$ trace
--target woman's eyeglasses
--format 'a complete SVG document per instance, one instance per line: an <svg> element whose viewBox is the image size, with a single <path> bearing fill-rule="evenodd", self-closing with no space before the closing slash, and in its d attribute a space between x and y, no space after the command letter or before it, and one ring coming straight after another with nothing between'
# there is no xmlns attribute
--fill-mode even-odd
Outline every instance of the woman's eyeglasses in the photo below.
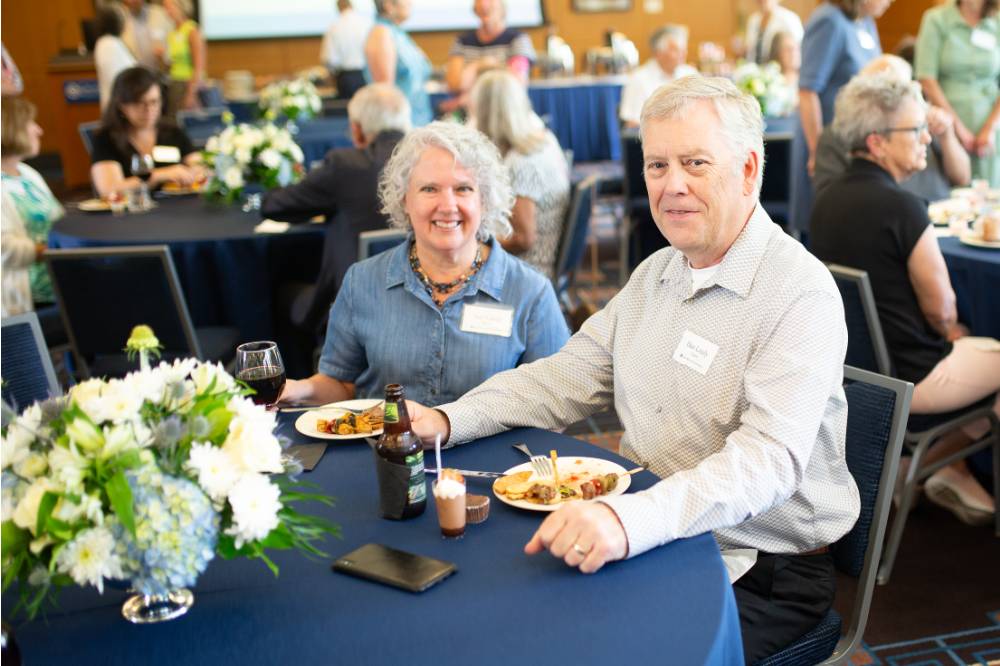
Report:
<svg viewBox="0 0 1000 666"><path fill-rule="evenodd" d="M896 132L911 132L914 134L914 138L918 138L923 132L928 131L928 124L925 122L918 126L908 127L888 128L878 131L882 134L888 134Z"/></svg>

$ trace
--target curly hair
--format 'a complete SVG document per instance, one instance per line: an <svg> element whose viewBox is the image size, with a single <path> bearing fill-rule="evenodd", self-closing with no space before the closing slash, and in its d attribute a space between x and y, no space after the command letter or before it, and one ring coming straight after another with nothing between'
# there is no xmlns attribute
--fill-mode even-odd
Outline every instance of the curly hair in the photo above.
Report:
<svg viewBox="0 0 1000 666"><path fill-rule="evenodd" d="M492 236L504 238L511 234L510 212L515 200L507 171L502 163L498 149L486 136L476 130L461 124L437 121L407 133L395 148L380 177L378 190L383 212L390 217L390 226L406 230L411 229L412 224L405 210L405 200L414 167L428 147L436 147L448 151L454 158L456 163L469 171L474 177L481 199L481 223L476 237L485 242Z"/></svg>
<svg viewBox="0 0 1000 666"><path fill-rule="evenodd" d="M882 132L891 125L892 119L907 99L913 100L919 104L924 105L921 89L918 83L906 79L902 79L893 72L889 71L867 76L855 76L840 92L836 98L834 120L832 126L834 132L848 144L852 152L867 151L866 141L868 136Z"/></svg>

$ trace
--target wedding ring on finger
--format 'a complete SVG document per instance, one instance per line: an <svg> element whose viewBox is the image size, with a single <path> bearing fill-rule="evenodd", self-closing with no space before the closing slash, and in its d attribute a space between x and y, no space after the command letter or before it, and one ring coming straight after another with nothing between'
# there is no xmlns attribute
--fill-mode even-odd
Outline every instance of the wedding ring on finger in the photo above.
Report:
<svg viewBox="0 0 1000 666"><path fill-rule="evenodd" d="M573 543L572 549L581 556L585 557L589 554L590 550L582 548L578 543Z"/></svg>

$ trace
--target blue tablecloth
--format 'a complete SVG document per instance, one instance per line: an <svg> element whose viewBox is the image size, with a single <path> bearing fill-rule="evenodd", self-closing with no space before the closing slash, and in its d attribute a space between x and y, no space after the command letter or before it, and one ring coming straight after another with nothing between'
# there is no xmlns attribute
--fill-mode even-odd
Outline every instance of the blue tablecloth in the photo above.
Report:
<svg viewBox="0 0 1000 666"><path fill-rule="evenodd" d="M169 246L195 326L237 326L243 340L274 339L273 302L277 285L286 281L314 282L318 273L325 225L295 225L285 234L254 234L253 227L261 221L257 213L243 213L238 205L228 206L209 204L197 197L160 199L159 207L147 213L122 217L68 210L66 216L55 224L49 236L49 247L60 248L165 244Z"/></svg>
<svg viewBox="0 0 1000 666"><path fill-rule="evenodd" d="M633 559L609 565L588 577L546 554L528 557L521 550L545 515L507 507L494 498L488 521L468 528L464 540L442 540L431 500L423 516L400 523L377 518L377 493L371 452L363 440L331 445L316 470L305 477L337 497L336 506L322 512L343 527L343 539L325 544L332 557L314 562L290 552L275 556L282 573L276 580L259 561L213 562L195 588L195 604L185 617L159 625L132 626L121 618L122 591L65 590L61 610L41 620L14 628L26 664L242 664L599 664L604 663L743 664L740 630L734 596L714 540L709 534L673 543ZM329 561L368 542L376 542L457 563L457 573L419 596L330 571ZM562 455L591 455L623 461L612 454L564 435L523 429L444 452L446 466L500 470L525 461L509 444L524 440L535 452L557 448ZM650 472L634 476L633 488L646 488L657 480ZM489 495L487 481L469 479L469 491ZM10 594L2 602L10 608Z"/></svg>
<svg viewBox="0 0 1000 666"><path fill-rule="evenodd" d="M964 244L954 237L939 238L939 244L947 266L951 282L957 298L959 320L968 326L973 335L984 336L1000 339L1000 250L975 247Z"/></svg>
<svg viewBox="0 0 1000 666"><path fill-rule="evenodd" d="M527 91L535 111L538 115L546 117L549 127L558 139L562 148L572 150L575 162L611 160L618 161L621 157L620 136L618 115L623 77L583 77L565 79L541 80L532 82ZM440 102L447 98L448 94L433 94L430 99L435 110Z"/></svg>

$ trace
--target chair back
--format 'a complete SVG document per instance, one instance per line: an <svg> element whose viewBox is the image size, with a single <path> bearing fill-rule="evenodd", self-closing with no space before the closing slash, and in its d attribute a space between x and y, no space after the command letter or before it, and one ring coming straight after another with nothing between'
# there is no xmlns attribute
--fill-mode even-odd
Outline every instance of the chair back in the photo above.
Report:
<svg viewBox="0 0 1000 666"><path fill-rule="evenodd" d="M866 626L880 561L913 388L911 383L851 367L844 366L844 390L848 407L845 456L848 468L859 490L860 504L859 517L852 529L831 546L835 566L843 573L858 579L847 630L843 632L840 616L832 608L814 629L781 651L759 662L758 666L788 666L802 664L846 664L861 641Z"/></svg>
<svg viewBox="0 0 1000 666"><path fill-rule="evenodd" d="M561 297L572 284L574 273L582 261L585 250L599 178L597 175L591 175L573 187L561 238L559 251L553 273L553 281L557 297Z"/></svg>
<svg viewBox="0 0 1000 666"><path fill-rule="evenodd" d="M188 136L196 147L203 148L209 138L220 133L227 126L223 120L223 114L228 112L227 107L217 107L178 111L176 115L178 124Z"/></svg>
<svg viewBox="0 0 1000 666"><path fill-rule="evenodd" d="M19 412L36 401L44 400L61 392L37 316L33 311L2 319L3 354L0 358L0 375L3 381L2 388L2 401Z"/></svg>
<svg viewBox="0 0 1000 666"><path fill-rule="evenodd" d="M621 157L623 169L623 188L627 213L633 206L648 207L648 194L643 173L643 156L640 138L638 130L631 129L622 131L621 138Z"/></svg>
<svg viewBox="0 0 1000 666"><path fill-rule="evenodd" d="M405 240L408 236L408 232L404 230L392 228L366 231L361 232L359 236L358 257L358 261L360 261L376 255L393 248Z"/></svg>
<svg viewBox="0 0 1000 666"><path fill-rule="evenodd" d="M226 101L222 89L217 81L213 81L202 85L198 92L198 97L202 106L208 108L226 108Z"/></svg>
<svg viewBox="0 0 1000 666"><path fill-rule="evenodd" d="M48 250L44 257L60 307L71 346L84 374L89 376L95 368L114 368L113 374L130 369L123 361L123 347L135 325L144 324L151 326L162 345L164 357L203 356L171 256L166 246L132 246L134 247Z"/></svg>
<svg viewBox="0 0 1000 666"><path fill-rule="evenodd" d="M93 147L93 138L100 127L102 121L88 121L90 122L79 123L78 130L82 142L88 155L92 157Z"/></svg>
<svg viewBox="0 0 1000 666"><path fill-rule="evenodd" d="M848 332L848 346L845 363L855 367L889 376L893 375L891 362L883 334L869 278L865 271L834 264L827 265L842 295Z"/></svg>

